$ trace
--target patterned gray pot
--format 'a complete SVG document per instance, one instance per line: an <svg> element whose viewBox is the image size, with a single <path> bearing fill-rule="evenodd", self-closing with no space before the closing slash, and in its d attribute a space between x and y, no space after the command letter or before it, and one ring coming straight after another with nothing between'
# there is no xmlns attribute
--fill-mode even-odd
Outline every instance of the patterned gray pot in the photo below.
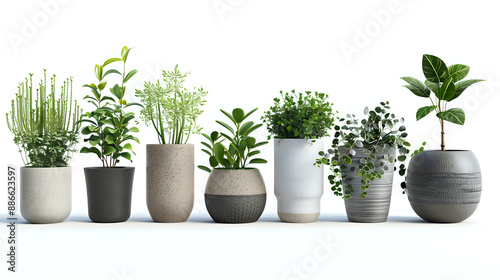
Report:
<svg viewBox="0 0 500 280"><path fill-rule="evenodd" d="M148 210L152 218L156 222L185 222L189 217L192 211L194 203L194 144L155 144L146 146L147 158L146 170L147 174L147 202Z"/></svg>
<svg viewBox="0 0 500 280"><path fill-rule="evenodd" d="M221 169L213 169L206 184L205 197L205 204L210 215L215 222L226 223L248 223L257 221L264 211L266 200L266 193L265 184L259 169L241 169L237 170Z"/></svg>
<svg viewBox="0 0 500 280"><path fill-rule="evenodd" d="M71 179L72 181L71 167L38 168L34 167L21 167L20 171L21 195L20 199L21 211L22 216L30 223L39 223L43 224L50 223L58 223L63 221L70 215L72 202L72 198Z"/></svg>
<svg viewBox="0 0 500 280"><path fill-rule="evenodd" d="M359 188L363 185L361 182L362 178L356 173L359 171L350 171L350 168L342 173L344 184L348 180L353 189L350 199L344 199L347 216L349 221L354 222L374 223L379 222L386 222L388 217L390 206L393 182L394 168L394 163L389 163L388 158L395 155L395 150L392 148L381 153L376 153L377 158L375 165L377 171L382 169L381 163L388 167L388 169L381 178L378 178L370 182L370 186L366 189L367 195L363 198L360 196L363 191ZM352 158L353 162L352 166L356 166L360 164L360 158L367 158L363 152L364 148L355 148L356 154Z"/></svg>
<svg viewBox="0 0 500 280"><path fill-rule="evenodd" d="M417 155L412 158L408 167L407 183L406 187L409 201L414 211L423 219L430 222L453 223L460 222L466 219L472 215L479 204L482 187L481 169L475 155L470 151L449 150L447 151L433 150L435 151L425 151Z"/></svg>

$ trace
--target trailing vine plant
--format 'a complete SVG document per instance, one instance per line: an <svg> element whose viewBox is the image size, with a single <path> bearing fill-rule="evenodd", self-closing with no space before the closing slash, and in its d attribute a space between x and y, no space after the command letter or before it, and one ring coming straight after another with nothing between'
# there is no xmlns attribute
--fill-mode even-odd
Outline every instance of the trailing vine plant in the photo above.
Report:
<svg viewBox="0 0 500 280"><path fill-rule="evenodd" d="M371 111L367 106L364 110L366 117L360 121L354 114L349 114L344 118L340 119L341 124L335 126L334 138L330 149L318 154L323 157L316 160L316 165L324 164L329 166L332 174L328 176L331 188L335 195L348 199L356 192L351 185L353 178L349 178L347 172L353 172L361 178L361 197L365 197L371 182L383 176L389 169L391 164L399 162L399 174L404 177L406 170L405 163L411 144L405 139L408 135L406 128L403 124L404 119L395 116L390 110L389 102L380 102L380 106ZM359 162L352 161L355 156L360 157ZM398 168L394 166L394 172Z"/></svg>

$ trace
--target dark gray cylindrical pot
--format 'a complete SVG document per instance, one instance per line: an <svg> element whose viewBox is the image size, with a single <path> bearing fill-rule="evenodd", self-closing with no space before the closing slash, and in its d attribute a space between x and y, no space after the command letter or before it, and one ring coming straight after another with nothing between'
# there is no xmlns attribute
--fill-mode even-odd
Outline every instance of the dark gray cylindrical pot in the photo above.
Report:
<svg viewBox="0 0 500 280"><path fill-rule="evenodd" d="M88 210L89 216L92 221L105 223L122 222L129 219L131 211L131 199L133 182L135 167L117 167L113 168L93 167L84 168L85 177L87 188Z"/></svg>
<svg viewBox="0 0 500 280"><path fill-rule="evenodd" d="M208 179L205 192L205 204L210 215L215 222L226 223L248 223L257 221L264 211L266 200L266 191L264 181L260 172L258 169L241 169L237 170L223 169L213 169Z"/></svg>
<svg viewBox="0 0 500 280"><path fill-rule="evenodd" d="M345 185L350 184L353 189L350 199L344 199L347 216L349 221L354 222L372 223L381 222L386 222L388 217L390 206L392 192L394 169L394 163L389 163L389 157L395 157L395 149L386 149L381 153L376 153L375 171L383 170L382 161L388 168L381 177L370 182L370 186L366 189L367 195L363 198L360 196L363 191L359 188L364 184L361 183L362 179L358 174L358 170L351 171L349 166L347 170L342 172L343 177L344 191L345 193ZM368 157L363 152L364 148L354 148L356 153L352 158L352 166L359 166L361 158Z"/></svg>
<svg viewBox="0 0 500 280"><path fill-rule="evenodd" d="M150 144L146 146L147 158L146 173L147 204L148 210L152 218L155 222L185 222L189 217L192 211L194 203L194 144Z"/></svg>
<svg viewBox="0 0 500 280"><path fill-rule="evenodd" d="M70 215L72 202L72 176L71 167L21 167L20 171L21 187L21 192L20 203L22 216L30 223L44 224L51 223L58 223L63 221Z"/></svg>
<svg viewBox="0 0 500 280"><path fill-rule="evenodd" d="M406 189L411 206L418 216L425 220L430 222L451 223L461 222L471 216L477 208L480 200L482 185L481 169L476 157L471 151L461 150L452 150L446 151L435 150L431 151L425 151L413 157L409 164L406 185Z"/></svg>

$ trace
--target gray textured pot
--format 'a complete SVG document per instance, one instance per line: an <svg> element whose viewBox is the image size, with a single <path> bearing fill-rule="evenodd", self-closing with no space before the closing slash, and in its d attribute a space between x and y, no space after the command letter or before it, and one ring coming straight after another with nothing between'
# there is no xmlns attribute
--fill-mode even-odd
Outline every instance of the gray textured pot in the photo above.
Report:
<svg viewBox="0 0 500 280"><path fill-rule="evenodd" d="M412 158L408 167L407 183L406 187L409 201L414 211L423 219L430 222L453 223L463 221L472 215L479 204L482 187L481 169L475 155L470 151L463 151L455 150L443 151L436 150L432 151L425 151L417 155Z"/></svg>
<svg viewBox="0 0 500 280"><path fill-rule="evenodd" d="M265 184L259 169L242 169L238 170L218 169L213 169L206 184L205 197L205 204L210 215L215 222L226 223L248 223L257 221L264 211L266 200L266 193Z"/></svg>
<svg viewBox="0 0 500 280"><path fill-rule="evenodd" d="M130 217L131 209L131 199L133 182L135 167L117 167L113 168L93 167L88 167L84 169L87 190L88 210L90 220L96 222L109 223L126 221Z"/></svg>
<svg viewBox="0 0 500 280"><path fill-rule="evenodd" d="M383 162L389 168L382 176L382 178L378 178L370 182L370 186L366 189L367 194L365 198L359 197L363 190L360 190L361 182L362 178L358 176L357 171L346 170L343 174L343 181L350 179L349 183L352 187L353 191L350 198L344 200L348 220L352 222L363 222L367 223L386 222L388 217L390 206L393 182L394 168L394 163L388 163L388 156L395 156L395 149L390 149L383 153L376 153L377 159L375 166L375 171L384 168L379 165ZM360 159L367 157L362 152L364 148L355 148L356 154L352 157L354 167L360 164Z"/></svg>
<svg viewBox="0 0 500 280"><path fill-rule="evenodd" d="M21 209L21 213L24 219L31 223L58 223L63 221L70 215L72 202L71 175L71 167L40 168L30 167L21 167L20 172L21 194L20 201Z"/></svg>
<svg viewBox="0 0 500 280"><path fill-rule="evenodd" d="M194 203L194 144L151 144L146 146L147 158L146 173L147 187L147 202L148 210L152 218L156 222L185 222L189 217L192 211Z"/></svg>

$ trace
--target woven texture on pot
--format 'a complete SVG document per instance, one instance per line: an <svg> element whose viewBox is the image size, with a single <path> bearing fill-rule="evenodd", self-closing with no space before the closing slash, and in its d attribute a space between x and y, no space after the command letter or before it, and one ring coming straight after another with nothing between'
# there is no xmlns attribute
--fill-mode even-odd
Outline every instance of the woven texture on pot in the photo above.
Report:
<svg viewBox="0 0 500 280"><path fill-rule="evenodd" d="M342 174L346 176L343 178L344 192L346 183L350 184L353 190L349 199L345 199L345 207L349 221L356 222L383 222L387 221L390 206L392 190L394 170L394 163L389 163L389 157L395 157L395 149L390 149L383 153L376 153L375 171L383 170L382 161L384 166L388 166L388 170L384 170L382 177L376 179L371 182L366 190L367 194L364 198L360 197L363 191L359 188L364 184L361 183L362 179L357 173L357 170L351 171L349 166ZM356 153L352 158L353 161L352 166L359 166L361 158L365 158L368 156L362 152L366 148L354 148ZM345 181L351 179L348 183Z"/></svg>

